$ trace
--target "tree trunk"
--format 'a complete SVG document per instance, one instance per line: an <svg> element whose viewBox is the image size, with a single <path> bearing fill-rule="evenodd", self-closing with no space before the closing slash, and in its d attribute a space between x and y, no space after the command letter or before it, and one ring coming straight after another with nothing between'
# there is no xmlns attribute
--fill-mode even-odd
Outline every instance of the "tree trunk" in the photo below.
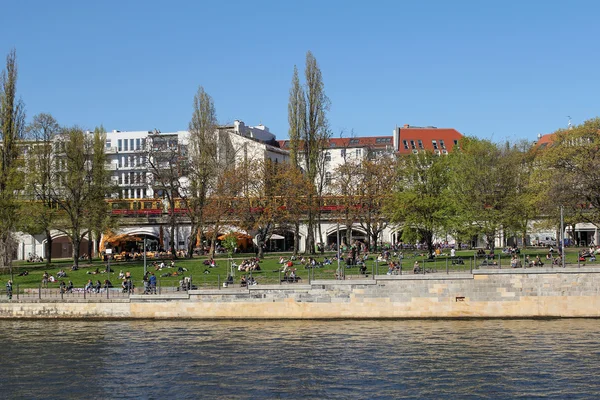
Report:
<svg viewBox="0 0 600 400"><path fill-rule="evenodd" d="M433 234L431 231L427 231L422 233L423 238L424 237L426 245L428 249L428 257L432 257L434 253L433 244Z"/></svg>
<svg viewBox="0 0 600 400"><path fill-rule="evenodd" d="M88 263L91 264L93 260L93 244L92 231L88 232L88 244L87 251L88 259Z"/></svg>
<svg viewBox="0 0 600 400"><path fill-rule="evenodd" d="M372 232L372 235L370 236L373 241L373 251L375 254L378 250L377 240L378 236L378 232Z"/></svg>
<svg viewBox="0 0 600 400"><path fill-rule="evenodd" d="M171 220L170 232L169 245L171 249L171 253L173 257L173 258L177 258L176 250L175 245L175 229L176 227L175 218L173 214Z"/></svg>
<svg viewBox="0 0 600 400"><path fill-rule="evenodd" d="M100 251L101 239L101 235L99 235L95 238L96 246L97 256L99 257L101 262L103 261L102 258L101 256L100 258Z"/></svg>
<svg viewBox="0 0 600 400"><path fill-rule="evenodd" d="M214 258L216 250L216 241L218 236L218 232L216 228L216 226L214 230L213 228L213 234L211 239L210 254L210 258Z"/></svg>
<svg viewBox="0 0 600 400"><path fill-rule="evenodd" d="M81 239L79 235L77 233L72 239L73 251L72 249L73 255L74 266L79 266L80 248Z"/></svg>
<svg viewBox="0 0 600 400"><path fill-rule="evenodd" d="M187 258L189 259L193 258L193 251L195 247L198 235L198 228L196 224L192 224L191 229L190 236L188 242L188 251Z"/></svg>
<svg viewBox="0 0 600 400"><path fill-rule="evenodd" d="M45 233L46 233L45 254L46 262L46 266L49 267L51 263L52 258L51 254L52 248L52 239L51 234L49 230L46 230Z"/></svg>
<svg viewBox="0 0 600 400"><path fill-rule="evenodd" d="M324 245L322 233L321 218L321 213L319 212L317 216L318 228L319 242L321 245L321 254L325 253L324 252L325 247Z"/></svg>
<svg viewBox="0 0 600 400"><path fill-rule="evenodd" d="M346 226L346 246L349 247L353 244L351 242L352 240L352 223L347 223Z"/></svg>
<svg viewBox="0 0 600 400"><path fill-rule="evenodd" d="M257 257L260 259L262 259L264 255L264 242L265 244L264 237L266 235L260 234L259 233L256 237L258 249L258 253Z"/></svg>

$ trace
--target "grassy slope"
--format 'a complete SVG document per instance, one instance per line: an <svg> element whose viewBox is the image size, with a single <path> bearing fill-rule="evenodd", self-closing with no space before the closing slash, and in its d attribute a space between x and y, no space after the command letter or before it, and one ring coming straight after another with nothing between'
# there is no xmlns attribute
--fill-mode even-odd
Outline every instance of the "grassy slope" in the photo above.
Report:
<svg viewBox="0 0 600 400"><path fill-rule="evenodd" d="M88 279L104 281L108 276L102 273L97 275L86 274L98 268L103 271L105 264L96 259L91 265L82 260L79 271L69 271L73 261L64 259L53 262L52 268L47 269L43 263L36 263L16 262L14 269L14 284L23 288L28 287L32 288L40 285L43 272L47 270L49 274L54 275L62 268L67 272L67 278L63 278L66 284L70 279L76 287L83 287ZM155 272L161 286L177 286L182 276L161 277L161 274L173 272L180 266L188 269L184 276L192 276L194 284L200 287L205 286L217 286L218 281L222 282L227 276L228 262L226 258L217 258L217 268L209 268L202 263L207 257L203 257L190 260L184 259L176 260L176 268L159 271ZM281 254L268 255L261 262L261 271L256 271L252 274L259 284L279 283L280 275L278 271L281 267L278 263ZM110 264L114 272L108 277L115 286L121 285L117 275L120 270L129 271L138 288L142 287L143 261L131 261ZM337 263L314 270L314 279L334 279ZM461 251L456 254L465 258L465 265L453 266L448 262L449 271L458 270L470 270L470 260L473 256L473 251ZM412 266L415 260L424 260L421 256L412 252L405 252L405 258L402 263L404 271L412 272ZM433 268L440 272L445 272L447 255L442 255L433 262L425 262L426 268ZM540 248L522 250L521 258L527 254L534 258L538 253L547 265L551 264L544 259L548 249ZM386 274L387 266L380 265L376 267L373 255L367 263L367 270L369 275L377 269L379 274ZM297 275L301 277L304 283L308 281L308 271L296 260ZM577 249L567 249L567 262L577 264ZM502 268L508 268L510 264L510 255L502 255ZM9 278L8 271L4 271L0 276L0 284L4 285ZM354 267L346 270L346 275L358 275L358 268ZM235 271L235 282L238 283L240 278L245 272ZM153 260L147 260L148 271L154 271L152 264ZM29 272L28 276L17 276L18 273L25 270ZM49 287L58 288L60 280L55 283L50 283ZM245 257L236 257L235 262L239 264ZM165 260L165 264L169 265L169 260ZM211 273L205 274L206 269ZM316 257L320 261L323 257ZM283 256L289 257L289 253Z"/></svg>

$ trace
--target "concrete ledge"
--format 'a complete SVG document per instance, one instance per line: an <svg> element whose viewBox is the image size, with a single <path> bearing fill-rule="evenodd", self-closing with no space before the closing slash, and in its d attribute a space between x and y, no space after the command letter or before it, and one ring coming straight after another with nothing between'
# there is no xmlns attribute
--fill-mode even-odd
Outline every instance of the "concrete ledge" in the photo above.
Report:
<svg viewBox="0 0 600 400"><path fill-rule="evenodd" d="M311 285L375 285L377 284L376 280L372 279L353 279L349 280L315 280L311 281Z"/></svg>
<svg viewBox="0 0 600 400"><path fill-rule="evenodd" d="M600 268L582 267L581 268L575 267L568 267L564 268L560 267L544 267L540 268L516 268L494 269L485 269L473 270L473 275L483 275L506 274L567 274L590 273L597 274L595 273L600 273Z"/></svg>
<svg viewBox="0 0 600 400"><path fill-rule="evenodd" d="M204 289L192 290L188 291L190 296L195 295L229 295L248 294L249 290L247 288L243 288L234 288L212 289Z"/></svg>
<svg viewBox="0 0 600 400"><path fill-rule="evenodd" d="M390 280L469 280L473 279L473 275L469 273L455 274L450 274L435 273L431 274L415 274L393 275L377 275L375 280L383 280L381 281Z"/></svg>
<svg viewBox="0 0 600 400"><path fill-rule="evenodd" d="M312 289L312 285L292 283L293 284L283 284L277 285L279 284L269 285L258 285L250 286L249 289L250 291L265 290L308 290Z"/></svg>
<svg viewBox="0 0 600 400"><path fill-rule="evenodd" d="M130 297L131 300L142 300L147 301L164 300L175 299L179 300L184 299L189 299L189 293L171 293L167 294L146 295L138 294L139 295L132 294Z"/></svg>

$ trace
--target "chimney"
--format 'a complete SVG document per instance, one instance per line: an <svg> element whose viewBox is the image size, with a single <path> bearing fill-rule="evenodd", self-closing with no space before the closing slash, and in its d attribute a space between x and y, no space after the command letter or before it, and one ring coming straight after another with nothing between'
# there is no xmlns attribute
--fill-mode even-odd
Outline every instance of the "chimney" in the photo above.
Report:
<svg viewBox="0 0 600 400"><path fill-rule="evenodd" d="M399 145L400 139L400 128L396 126L393 132L393 145L394 151L399 151L400 149L399 150L400 143Z"/></svg>
<svg viewBox="0 0 600 400"><path fill-rule="evenodd" d="M405 128L410 128L410 125L408 124L406 124L402 127Z"/></svg>

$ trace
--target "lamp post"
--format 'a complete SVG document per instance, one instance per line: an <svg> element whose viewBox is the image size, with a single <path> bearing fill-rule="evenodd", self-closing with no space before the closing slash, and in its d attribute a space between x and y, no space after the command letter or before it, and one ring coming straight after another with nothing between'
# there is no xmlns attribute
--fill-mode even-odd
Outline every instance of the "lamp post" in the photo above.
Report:
<svg viewBox="0 0 600 400"><path fill-rule="evenodd" d="M341 278L340 262L340 258L341 254L340 252L341 248L340 241L339 222L337 224L337 268L338 278Z"/></svg>
<svg viewBox="0 0 600 400"><path fill-rule="evenodd" d="M561 253L562 267L565 268L565 259L564 238L564 225L563 210L563 206L561 206L560 211L560 218L561 230L560 235L561 245L560 243Z"/></svg>
<svg viewBox="0 0 600 400"><path fill-rule="evenodd" d="M143 254L143 258L144 276L145 276L147 272L147 266L146 249L146 235L144 235L143 245L144 249Z"/></svg>

